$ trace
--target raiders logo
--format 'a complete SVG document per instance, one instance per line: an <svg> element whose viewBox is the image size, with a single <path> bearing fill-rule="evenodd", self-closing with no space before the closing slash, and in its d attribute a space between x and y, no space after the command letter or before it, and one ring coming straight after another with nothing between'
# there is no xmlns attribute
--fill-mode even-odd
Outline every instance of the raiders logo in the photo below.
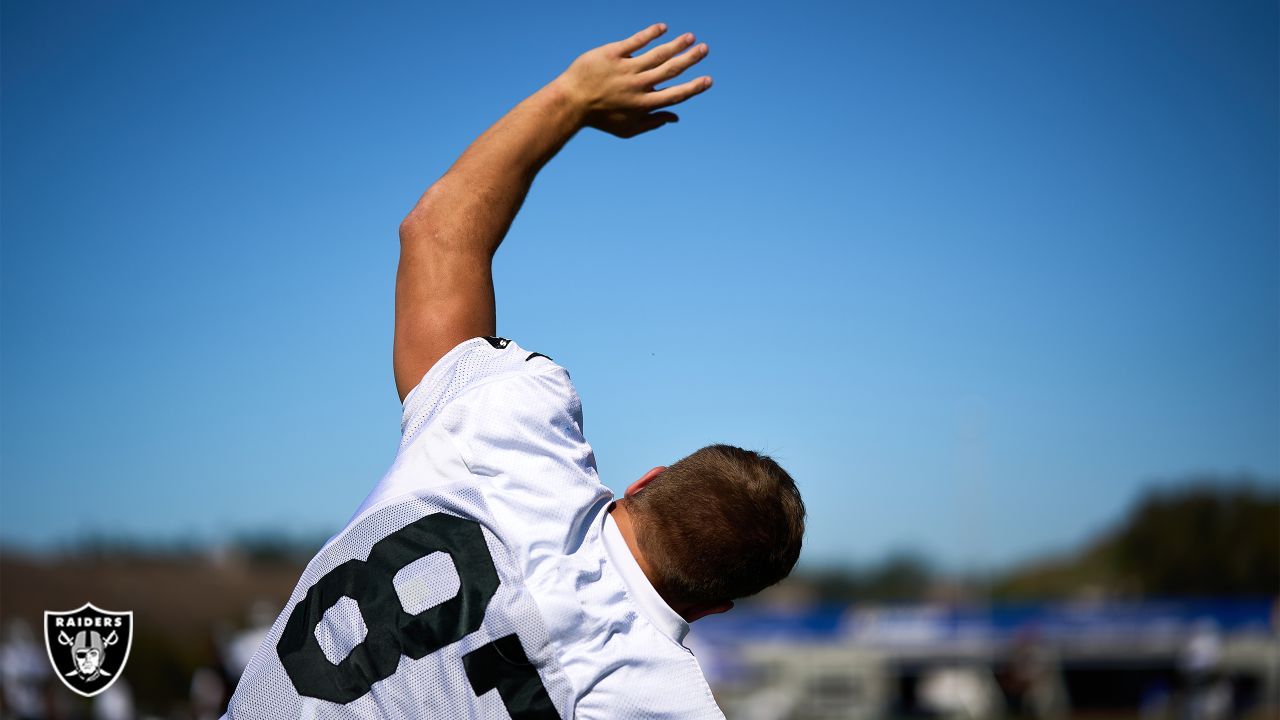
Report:
<svg viewBox="0 0 1280 720"><path fill-rule="evenodd" d="M56 673L67 687L78 694L89 697L102 693L114 683L124 668L131 646L133 623L133 611L117 612L106 611L87 603L76 610L61 612L45 611L45 641L48 654Z"/></svg>

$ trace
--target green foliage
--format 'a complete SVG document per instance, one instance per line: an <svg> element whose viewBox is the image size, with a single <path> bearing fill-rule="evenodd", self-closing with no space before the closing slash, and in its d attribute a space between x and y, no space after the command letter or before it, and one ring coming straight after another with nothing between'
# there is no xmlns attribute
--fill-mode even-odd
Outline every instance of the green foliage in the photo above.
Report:
<svg viewBox="0 0 1280 720"><path fill-rule="evenodd" d="M1096 541L1084 550L1063 557L1039 560L1022 566L997 578L993 584L991 594L994 599L1004 600L1054 599L1076 597L1086 594L1104 592L1110 595L1132 595L1132 584L1116 571L1115 547L1110 541Z"/></svg>
<svg viewBox="0 0 1280 720"><path fill-rule="evenodd" d="M798 581L810 586L818 597L832 602L892 602L913 601L922 598L933 583L934 574L928 562L920 555L906 551L893 554L880 563L861 569L837 568L801 573Z"/></svg>
<svg viewBox="0 0 1280 720"><path fill-rule="evenodd" d="M1229 478L1197 476L1171 487L1152 490L1142 496L1115 530L1094 541L1075 555L1030 563L1002 577L993 588L995 598L1020 599L1067 597L1089 592L1128 597L1182 596L1265 596L1280 593L1280 490L1275 483L1263 484L1249 477Z"/></svg>
<svg viewBox="0 0 1280 720"><path fill-rule="evenodd" d="M1118 570L1136 581L1140 592L1149 595L1268 595L1280 592L1280 491L1264 490L1252 484L1238 483L1225 487L1209 478L1197 478L1184 487L1149 494L1132 512L1127 523L1114 540Z"/></svg>

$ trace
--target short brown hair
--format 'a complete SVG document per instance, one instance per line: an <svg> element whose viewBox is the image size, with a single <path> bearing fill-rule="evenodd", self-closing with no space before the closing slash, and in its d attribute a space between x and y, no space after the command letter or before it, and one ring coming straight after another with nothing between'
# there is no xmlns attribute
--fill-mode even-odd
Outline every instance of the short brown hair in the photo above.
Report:
<svg viewBox="0 0 1280 720"><path fill-rule="evenodd" d="M788 576L800 555L806 512L794 480L771 457L730 445L708 445L673 464L622 503L637 522L636 539L654 575L658 591L670 601L718 603L752 595Z"/></svg>

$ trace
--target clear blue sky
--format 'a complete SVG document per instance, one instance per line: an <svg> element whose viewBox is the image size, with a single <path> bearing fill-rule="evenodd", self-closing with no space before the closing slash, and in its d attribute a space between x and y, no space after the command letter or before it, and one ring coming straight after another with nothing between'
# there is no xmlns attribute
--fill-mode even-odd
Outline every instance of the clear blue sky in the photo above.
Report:
<svg viewBox="0 0 1280 720"><path fill-rule="evenodd" d="M1280 242L1278 236L1277 3L728 3L49 3L3 2L2 540L51 545L90 533L213 540L248 530L335 531L394 459L400 415L390 365L397 223L419 195L489 123L588 49L662 20L709 43L714 89L679 108L683 122L630 141L583 131L538 179L496 262L500 334L551 356L573 373L603 480L618 492L649 468L718 440L772 452L799 480L812 515L805 562L870 561L895 548L916 548L951 566L989 566L1072 545L1120 517L1142 488L1198 471L1280 477Z"/></svg>

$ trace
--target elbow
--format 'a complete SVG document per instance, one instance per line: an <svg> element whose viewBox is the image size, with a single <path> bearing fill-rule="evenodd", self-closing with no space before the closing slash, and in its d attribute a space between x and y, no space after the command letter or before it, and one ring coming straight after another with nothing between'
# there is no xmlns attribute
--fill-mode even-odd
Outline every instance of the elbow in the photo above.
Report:
<svg viewBox="0 0 1280 720"><path fill-rule="evenodd" d="M435 221L428 210L425 201L420 201L402 220L399 227L399 236L402 244L409 242L420 242L431 234Z"/></svg>
<svg viewBox="0 0 1280 720"><path fill-rule="evenodd" d="M422 215L418 208L414 208L401 222L399 226L399 238L402 245L406 243L413 242L424 235L426 230L426 224Z"/></svg>
<svg viewBox="0 0 1280 720"><path fill-rule="evenodd" d="M436 198L440 192L436 184L432 184L401 222L399 228L399 236L402 244L408 242L418 242L432 234L437 223L432 216Z"/></svg>
<svg viewBox="0 0 1280 720"><path fill-rule="evenodd" d="M399 238L402 249L408 246L422 247L438 245L443 234L439 219L426 212L425 213L420 205L407 215L401 222L399 228Z"/></svg>

